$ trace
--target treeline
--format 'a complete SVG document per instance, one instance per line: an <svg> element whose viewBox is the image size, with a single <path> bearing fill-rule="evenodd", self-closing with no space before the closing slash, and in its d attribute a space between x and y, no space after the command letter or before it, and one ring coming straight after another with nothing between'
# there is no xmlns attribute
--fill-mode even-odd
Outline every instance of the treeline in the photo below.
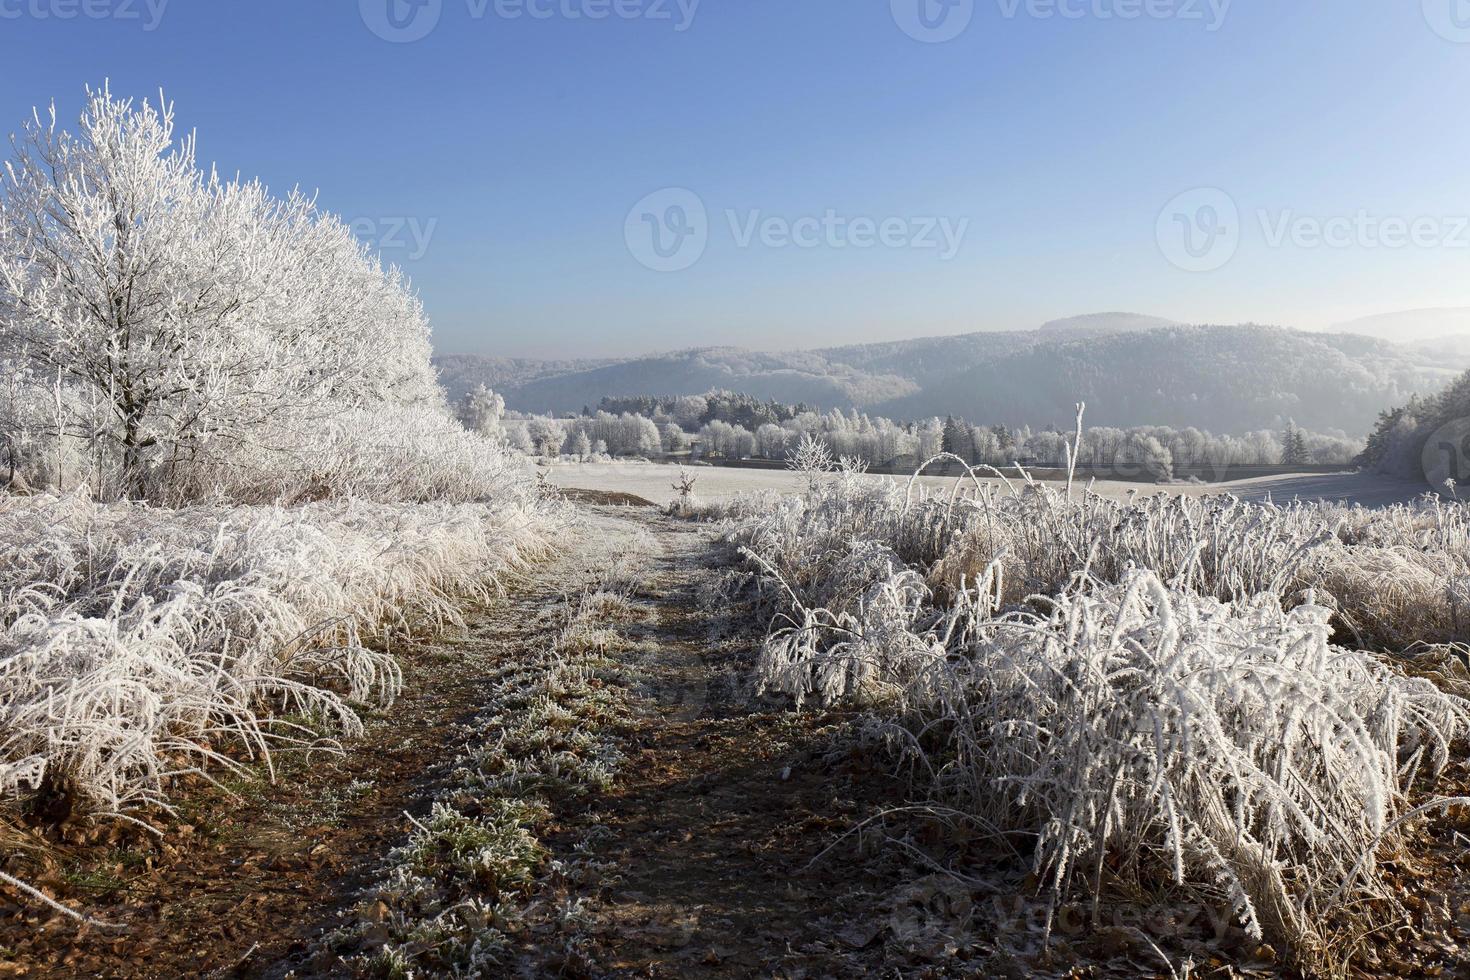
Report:
<svg viewBox="0 0 1470 980"><path fill-rule="evenodd" d="M870 466L915 466L942 453L951 453L972 465L1064 467L1068 435L1052 426L1036 431L1028 426L978 425L956 417L903 422L850 410L821 412L722 392L701 396L604 399L599 411L561 420L545 416L511 417L503 422L504 437L522 452L544 456L692 456L732 459L786 460L809 435L819 441L836 457L849 457ZM1177 429L1165 426L1087 428L1077 462L1085 470L1165 480L1198 472L1218 473L1230 467L1249 465L1348 465L1363 446L1341 433L1312 433L1290 424L1282 433L1260 430L1239 436L1214 434L1192 427ZM472 393L461 405L484 403L489 393ZM768 420L753 425L730 421L730 417Z"/></svg>
<svg viewBox="0 0 1470 980"><path fill-rule="evenodd" d="M696 431L702 426L719 421L754 431L764 424L784 424L802 415L815 413L817 409L805 403L787 405L772 399L762 400L749 395L724 391L715 391L699 396L659 396L603 397L598 411L615 415L630 414L675 422L688 431ZM590 417L593 413L584 408L583 415Z"/></svg>
<svg viewBox="0 0 1470 980"><path fill-rule="evenodd" d="M1470 372L1466 372L1437 394L1426 397L1414 397L1404 406L1383 412L1358 461L1363 468L1403 478L1427 480L1433 489L1450 491L1470 478Z"/></svg>

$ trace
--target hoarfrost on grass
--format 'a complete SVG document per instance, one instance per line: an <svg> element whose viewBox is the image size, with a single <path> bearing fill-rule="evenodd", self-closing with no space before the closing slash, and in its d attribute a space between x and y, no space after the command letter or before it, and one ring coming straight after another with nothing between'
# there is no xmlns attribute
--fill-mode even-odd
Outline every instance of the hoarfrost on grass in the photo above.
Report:
<svg viewBox="0 0 1470 980"><path fill-rule="evenodd" d="M402 684L398 665L382 644L368 643L412 626L440 626L457 621L457 599L485 595L516 562L546 542L531 503L379 505L362 502L322 502L291 508L269 506L197 507L180 510L92 503L77 495L0 498L0 539L10 543L0 571L0 786L6 806L48 774L55 785L72 784L86 801L108 812L165 801L168 778L184 769L241 768L239 755L219 751L226 742L268 762L272 747L316 739L309 727L356 735L361 727L352 703L387 705Z"/></svg>
<svg viewBox="0 0 1470 980"><path fill-rule="evenodd" d="M1179 887L1236 916L1248 933L1282 943L1310 970L1330 960L1333 930L1363 927L1344 911L1398 908L1377 864L1404 845L1404 826L1467 732L1470 709L1451 680L1414 676L1379 651L1466 640L1465 598L1470 578L1470 517L1465 506L1430 502L1375 511L1313 505L1257 506L1229 498L1141 498L1124 503L1018 480L1003 490L977 481L940 496L894 482L874 484L820 460L809 468L801 495L748 498L703 513L729 520L729 535L749 559L774 620L755 669L759 686L795 700L857 703L922 797L958 806L999 835L1034 841L1034 869L1054 907L1081 894L1098 900L1119 875L1145 885Z"/></svg>

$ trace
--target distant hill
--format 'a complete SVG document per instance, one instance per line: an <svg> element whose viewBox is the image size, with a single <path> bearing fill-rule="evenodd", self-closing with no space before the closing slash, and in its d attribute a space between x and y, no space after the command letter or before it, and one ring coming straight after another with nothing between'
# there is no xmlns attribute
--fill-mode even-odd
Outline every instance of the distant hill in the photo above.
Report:
<svg viewBox="0 0 1470 980"><path fill-rule="evenodd" d="M496 389L503 392L511 409L532 412L567 412L598 403L605 396L698 394L721 388L788 403L804 402L825 408L869 405L906 396L919 390L914 381L902 377L870 372L824 358L820 352L761 353L729 348L706 348L633 359L577 370L543 370L528 379L504 379ZM452 392L470 380L461 373Z"/></svg>
<svg viewBox="0 0 1470 980"><path fill-rule="evenodd" d="M1437 370L1424 366L1413 352L1376 338L1304 332L1273 327L1247 325L1176 327L1041 345L971 366L913 396L875 407L875 412L901 417L932 413L937 409L974 419L1015 424L1068 424L1073 402L1087 401L1092 425L1168 424L1231 432L1280 427L1289 417L1305 428L1363 434L1371 428L1383 406L1414 393L1431 391L1444 382Z"/></svg>
<svg viewBox="0 0 1470 980"><path fill-rule="evenodd" d="M620 363L619 359L548 360L505 358L471 354L448 354L434 357L434 363L440 374L440 382L452 397L458 397L480 383L497 390L518 386L540 379L581 373Z"/></svg>
<svg viewBox="0 0 1470 980"><path fill-rule="evenodd" d="M1050 321L1039 328L1040 333L1050 338L1076 338L1159 329L1185 325L1179 322L1158 317L1131 313L1097 313Z"/></svg>
<svg viewBox="0 0 1470 980"><path fill-rule="evenodd" d="M1337 325L1333 331L1377 337L1397 343L1418 344L1428 341L1438 341L1448 338L1458 338L1462 343L1470 338L1470 308L1438 308L1395 312L1366 317Z"/></svg>
<svg viewBox="0 0 1470 980"><path fill-rule="evenodd" d="M1352 333L1313 333L1268 326L1186 326L1155 317L1113 312L1061 320L1032 331L987 332L785 353L760 353L731 348L710 348L610 361L532 361L453 355L438 359L445 385L455 395L481 380L504 394L512 409L536 412L575 412L608 396L700 394L717 388L823 408L855 408L900 419L952 414L978 422L1041 425L1068 425L1075 401L1088 401L1090 423L1112 425L1166 424L1232 432L1279 427L1290 417L1306 428L1366 434L1382 408L1442 387L1453 374L1470 366L1470 347L1438 342L1407 346Z"/></svg>

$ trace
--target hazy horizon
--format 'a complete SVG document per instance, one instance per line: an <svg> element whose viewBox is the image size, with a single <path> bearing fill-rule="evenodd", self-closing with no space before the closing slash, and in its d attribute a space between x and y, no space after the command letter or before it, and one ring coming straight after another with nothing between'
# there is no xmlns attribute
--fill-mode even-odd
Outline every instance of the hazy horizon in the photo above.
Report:
<svg viewBox="0 0 1470 980"><path fill-rule="evenodd" d="M529 360L603 360L634 359L686 350L729 348L775 353L786 353L867 344L875 344L960 336L977 333L1001 333L1033 331L1057 323L1094 316L1133 315L1152 317L1192 326L1233 326L1247 324L1294 329L1315 333L1356 333L1402 343L1447 337L1470 336L1470 307L1435 307L1419 309L1384 311L1345 321L1316 326L1306 326L1269 321L1244 321L1240 323L1187 319L1145 310L1109 310L1059 316L1035 323L999 326L984 326L948 331L927 331L916 327L910 333L842 342L815 344L796 341L757 347L736 341L722 342L716 339L709 342L643 349L611 349L571 355L554 347L529 348L523 353L507 353L497 350L449 349L436 335L434 345L436 356L471 355ZM1367 330L1366 322L1391 318L1411 318L1434 314L1451 314L1460 326L1445 331L1423 330L1411 336L1396 336L1393 330Z"/></svg>

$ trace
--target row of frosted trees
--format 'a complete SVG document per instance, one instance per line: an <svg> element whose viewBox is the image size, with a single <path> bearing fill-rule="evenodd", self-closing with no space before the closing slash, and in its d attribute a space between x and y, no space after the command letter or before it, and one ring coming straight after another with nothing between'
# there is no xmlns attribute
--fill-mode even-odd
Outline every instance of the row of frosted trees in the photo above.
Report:
<svg viewBox="0 0 1470 980"><path fill-rule="evenodd" d="M545 456L640 456L677 455L695 448L702 454L728 458L787 459L808 435L818 439L835 456L856 458L871 465L902 464L931 458L942 452L950 452L973 464L1005 466L1018 462L1044 467L1062 466L1067 436L1058 431L976 426L962 420L933 418L906 424L853 412L799 412L782 423L765 422L753 430L719 419L699 425L696 398L680 399L684 418L661 412L652 418L629 412L556 419L541 416L508 420L503 425L505 437L522 451ZM1348 464L1362 445L1342 435L1313 434L1290 426L1281 435L1265 430L1238 436L1219 436L1197 429L1148 426L1131 428L1096 427L1086 430L1078 463L1087 469L1125 471L1167 479L1178 470L1220 469L1233 466L1296 463ZM495 397L482 392L469 398Z"/></svg>

